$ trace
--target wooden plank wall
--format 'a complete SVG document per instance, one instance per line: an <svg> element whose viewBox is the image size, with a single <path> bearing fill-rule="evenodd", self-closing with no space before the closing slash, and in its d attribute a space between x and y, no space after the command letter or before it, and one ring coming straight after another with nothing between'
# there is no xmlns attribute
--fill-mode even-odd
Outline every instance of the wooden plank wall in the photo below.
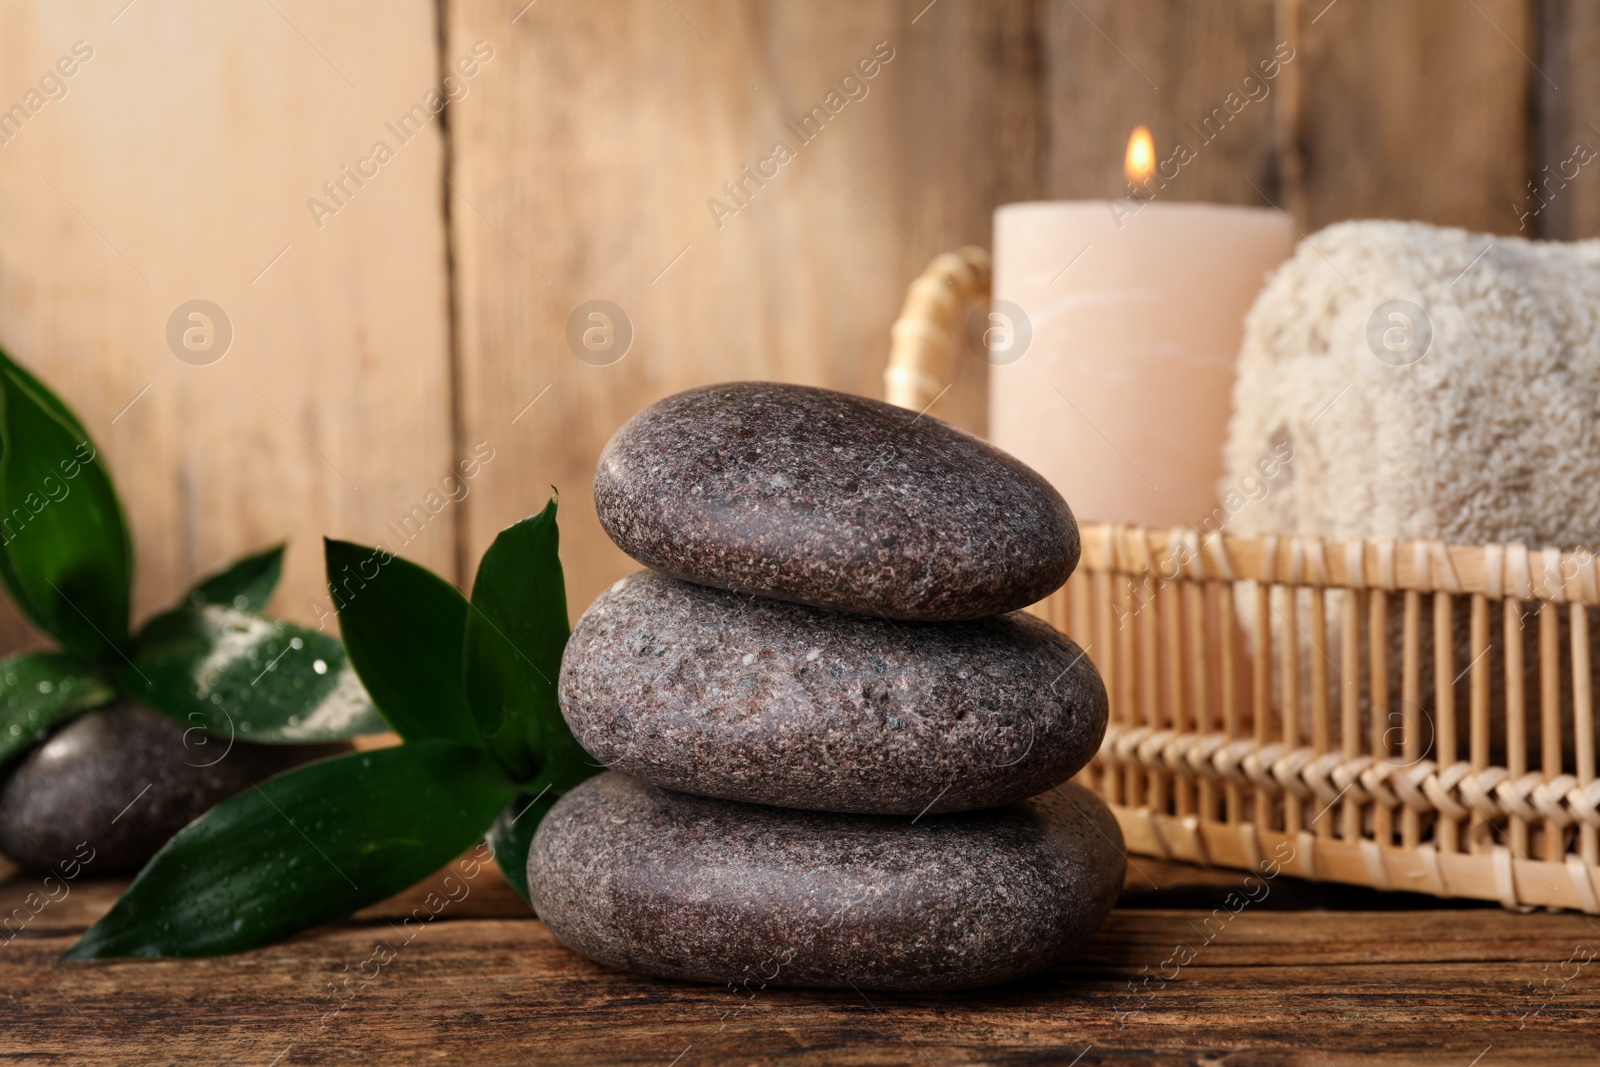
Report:
<svg viewBox="0 0 1600 1067"><path fill-rule="evenodd" d="M874 393L904 285L940 250L989 240L989 212L1007 200L1121 196L1120 158L1131 126L1149 124L1161 150L1186 139L1266 60L1292 53L1266 88L1199 150L1163 197L1279 206L1306 232L1346 217L1389 216L1565 239L1600 233L1600 165L1587 165L1541 207L1525 183L1600 138L1600 75L1589 60L1600 37L1600 14L1580 0L1014 0L838 0L802 5L752 0L456 0L318 5L306 0L0 2L0 107L17 100L79 39L96 50L67 87L0 148L0 343L61 387L108 452L134 520L140 551L139 607L148 612L222 558L288 535L295 543L280 609L314 622L321 533L384 542L464 583L494 532L560 490L573 612L632 566L601 536L588 494L598 449L626 416L670 391L728 378L769 377ZM317 228L307 204L448 73L456 99ZM179 362L163 340L170 311L195 296L222 304L236 325L234 350L208 368ZM624 308L635 337L625 358L605 366L577 359L567 344L568 320L581 303L603 298ZM935 412L981 433L987 404L982 363L963 355ZM428 496L461 460L493 454L458 502ZM789 125L830 99L848 101L809 139ZM760 184L743 177L783 141L793 155ZM0 622L4 648L29 640L9 613Z"/></svg>
<svg viewBox="0 0 1600 1067"><path fill-rule="evenodd" d="M1272 0L1236 0L1227 4L1175 3L1168 0L1133 0L1129 2L1050 4L1041 9L1041 33L1047 56L1040 89L1047 117L1047 165L1041 195L1053 199L1113 198L1129 195L1122 165L1129 132L1140 123L1151 128L1159 158L1166 159L1181 141L1196 154L1157 195L1158 200L1261 204L1263 195L1281 200L1274 113L1293 62L1275 78L1261 82L1267 92L1262 100L1249 102L1214 134L1207 134L1206 119L1214 108L1224 107L1230 93L1247 100L1242 88L1247 77L1260 77L1258 63L1273 61L1277 30Z"/></svg>
<svg viewBox="0 0 1600 1067"><path fill-rule="evenodd" d="M599 6L504 0L452 5L448 52L487 38L507 56L486 74L483 92L454 115L456 186L452 210L460 324L461 407L466 436L505 442L468 517L462 540L471 561L503 525L537 507L553 484L562 491L565 561L575 610L633 566L603 538L589 497L598 449L624 419L662 394L731 378L772 378L878 394L889 326L908 281L939 251L967 242L985 243L993 204L1035 194L1039 146L1028 6L939 4L917 20L920 4L878 2L827 6L634 0ZM593 366L575 357L565 340L569 313L592 299L609 299L624 308L636 332L631 351L612 366ZM979 362L967 358L941 412L980 429L987 399ZM877 56L876 74L846 85L856 96L806 144L791 126L835 92L858 64ZM761 188L747 180L737 213L713 212L709 200L737 207L723 186L771 155L779 141L795 153Z"/></svg>
<svg viewBox="0 0 1600 1067"><path fill-rule="evenodd" d="M93 53L66 82L66 96L45 105L0 147L0 344L64 393L108 458L131 518L138 554L137 609L146 614L181 594L192 576L237 554L288 538L292 543L280 608L309 622L322 591L321 534L376 540L445 474L451 462L441 136L434 123L402 147L385 129L436 81L434 15L428 0L368 0L324 6L311 0L114 2L9 2L0 19L0 108L19 101L79 40ZM167 321L177 305L200 297L219 305L234 325L231 350L210 366L183 363L167 346ZM397 155L318 228L306 203L386 137ZM454 527L441 520L413 542L407 553L432 566L453 566ZM8 607L2 640L8 650L30 640Z"/></svg>
<svg viewBox="0 0 1600 1067"><path fill-rule="evenodd" d="M1537 99L1535 3L1525 0L1408 0L1398 3L1304 2L1296 5L1285 31L1296 35L1303 58L1298 112L1294 119L1303 171L1307 232L1339 220L1377 215L1410 218L1504 234L1517 232L1518 219L1512 205L1521 199L1529 161L1531 99Z"/></svg>
<svg viewBox="0 0 1600 1067"><path fill-rule="evenodd" d="M1580 239L1600 236L1600 65L1594 60L1600 40L1600 4L1547 0L1539 9L1537 61L1541 72L1533 87L1537 95L1538 118L1531 141L1534 153L1524 178L1539 182L1542 204L1521 186L1515 199L1521 210L1540 209L1529 229L1536 225L1538 237ZM1569 180L1580 145L1597 156Z"/></svg>

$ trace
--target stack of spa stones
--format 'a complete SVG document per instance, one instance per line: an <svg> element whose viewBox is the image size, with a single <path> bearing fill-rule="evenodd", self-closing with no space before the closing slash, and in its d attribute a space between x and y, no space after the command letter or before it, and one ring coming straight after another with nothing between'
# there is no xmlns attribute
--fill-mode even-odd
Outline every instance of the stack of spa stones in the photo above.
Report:
<svg viewBox="0 0 1600 1067"><path fill-rule="evenodd" d="M581 745L609 770L568 793L545 818L528 853L533 906L559 940L594 961L654 975L722 983L919 990L971 987L1022 976L1061 961L1107 916L1122 882L1121 834L1104 804L1068 779L1097 751L1108 718L1104 686L1080 648L1043 621L1017 611L1061 586L1078 560L1078 528L1065 502L1038 474L979 440L932 418L846 394L788 385L733 383L679 393L634 416L606 446L596 477L595 499L604 529L625 552L651 568L617 582L584 613L565 652L559 687L562 710Z"/></svg>

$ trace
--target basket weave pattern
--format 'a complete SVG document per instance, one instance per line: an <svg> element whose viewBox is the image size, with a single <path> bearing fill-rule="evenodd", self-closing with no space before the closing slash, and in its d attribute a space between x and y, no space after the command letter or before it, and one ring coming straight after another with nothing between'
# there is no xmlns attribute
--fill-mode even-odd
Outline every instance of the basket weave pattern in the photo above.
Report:
<svg viewBox="0 0 1600 1067"><path fill-rule="evenodd" d="M1112 804L1135 852L1252 869L1284 841L1294 848L1288 871L1303 877L1456 896L1600 911L1595 877L1600 859L1600 784L1595 771L1588 606L1600 604L1600 570L1595 557L1506 546L1450 547L1434 542L1329 544L1313 538L1201 536L1195 530L1087 525L1083 559L1071 582L1035 609L1086 647L1110 692L1111 724L1088 781ZM1526 692L1524 664L1507 664L1500 692L1491 692L1492 655L1521 656L1526 603L1536 604L1538 695ZM1424 626L1432 626L1433 715L1426 714L1421 689ZM1471 624L1468 648L1454 647L1454 614L1464 602ZM1467 737L1457 737L1458 679L1467 682ZM1404 637L1395 663L1387 634L1395 611ZM1529 766L1529 728L1539 734L1538 767ZM1238 597L1254 598L1254 612L1238 612ZM1503 627L1504 640L1491 648L1492 624ZM1572 673L1564 702L1563 667Z"/></svg>
<svg viewBox="0 0 1600 1067"><path fill-rule="evenodd" d="M1326 543L1316 538L1244 537L1194 530L1085 524L1080 566L1064 588L1032 609L1074 638L1098 667L1110 696L1110 723L1097 759L1079 776L1111 804L1133 853L1255 870L1272 857L1296 877L1600 913L1600 781L1596 775L1589 609L1600 605L1600 563L1593 555L1513 545L1448 546L1435 542ZM987 295L988 256L972 248L937 258L913 288L895 332L886 382L892 402L920 410L944 386L952 325L966 302Z"/></svg>

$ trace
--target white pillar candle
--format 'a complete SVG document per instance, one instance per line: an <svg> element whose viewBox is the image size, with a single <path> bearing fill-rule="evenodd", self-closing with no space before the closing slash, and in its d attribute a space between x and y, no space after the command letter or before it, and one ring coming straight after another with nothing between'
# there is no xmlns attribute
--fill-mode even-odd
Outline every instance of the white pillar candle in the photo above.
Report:
<svg viewBox="0 0 1600 1067"><path fill-rule="evenodd" d="M1080 520L1164 525L1202 524L1217 505L1222 453L1245 315L1270 271L1287 257L1295 240L1294 228L1276 210L1189 203L1144 203L1133 200L1014 204L1000 207L995 218L994 297L1019 306L1033 332L1027 349L1011 363L997 353L991 373L990 436L994 443L1041 472L1062 493Z"/></svg>

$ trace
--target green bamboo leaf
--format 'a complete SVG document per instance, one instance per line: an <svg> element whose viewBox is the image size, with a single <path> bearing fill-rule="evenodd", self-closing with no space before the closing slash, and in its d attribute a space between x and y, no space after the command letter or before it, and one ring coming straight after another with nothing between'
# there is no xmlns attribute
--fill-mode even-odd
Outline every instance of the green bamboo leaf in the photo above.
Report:
<svg viewBox="0 0 1600 1067"><path fill-rule="evenodd" d="M335 637L229 606L182 607L151 620L140 634L130 662L119 664L118 677L126 692L177 721L220 736L264 743L304 743L335 740L384 731L386 727Z"/></svg>
<svg viewBox="0 0 1600 1067"><path fill-rule="evenodd" d="M533 795L548 786L558 796L605 769L578 744L568 729L564 737L546 741L539 753L540 766L536 775L519 781L523 789Z"/></svg>
<svg viewBox="0 0 1600 1067"><path fill-rule="evenodd" d="M217 806L174 836L141 872L112 909L65 954L65 958L212 956L264 946L314 925L337 919L403 890L440 869L480 838L516 789L482 748L445 741L424 741L318 761L286 772Z"/></svg>
<svg viewBox="0 0 1600 1067"><path fill-rule="evenodd" d="M186 603L193 605L217 604L257 612L264 610L280 578L284 546L281 544L262 553L240 559L225 569L204 579L195 585L186 598Z"/></svg>
<svg viewBox="0 0 1600 1067"><path fill-rule="evenodd" d="M0 350L0 575L23 614L73 652L97 660L127 644L133 557L126 524L112 482L86 432L59 399Z"/></svg>
<svg viewBox="0 0 1600 1067"><path fill-rule="evenodd" d="M428 570L381 550L325 539L327 577L348 658L390 726L408 741L433 738L483 745L463 690L462 650L468 603L458 590Z"/></svg>
<svg viewBox="0 0 1600 1067"><path fill-rule="evenodd" d="M110 702L118 696L111 684L86 665L65 654L46 652L23 654L0 660L0 765L21 754L51 728L84 711Z"/></svg>
<svg viewBox="0 0 1600 1067"><path fill-rule="evenodd" d="M556 519L557 503L553 498L542 512L502 530L482 558L474 585L465 634L465 681L468 700L481 733L490 740L490 747L521 781L549 773L551 760L576 748L558 705L556 686L562 652L570 633Z"/></svg>
<svg viewBox="0 0 1600 1067"><path fill-rule="evenodd" d="M532 907L527 884L527 857L533 836L543 818L561 795L552 789L545 789L536 794L519 792L502 810L486 835L496 863L507 882L523 900Z"/></svg>

